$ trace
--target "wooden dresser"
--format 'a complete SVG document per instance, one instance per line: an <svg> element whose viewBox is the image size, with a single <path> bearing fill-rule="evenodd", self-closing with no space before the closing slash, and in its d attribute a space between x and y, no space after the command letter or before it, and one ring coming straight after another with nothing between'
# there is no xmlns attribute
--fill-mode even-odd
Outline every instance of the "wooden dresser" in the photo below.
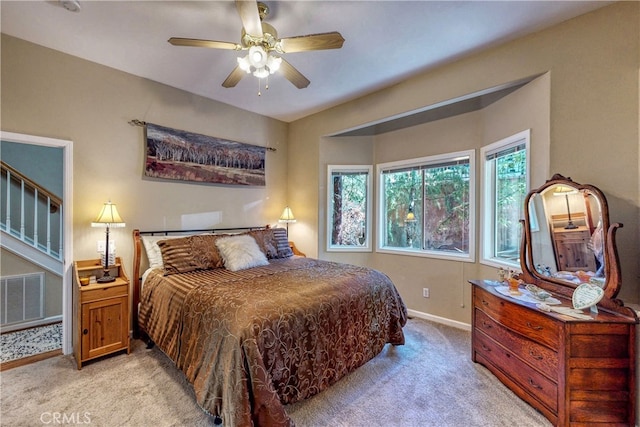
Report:
<svg viewBox="0 0 640 427"><path fill-rule="evenodd" d="M496 292L497 281L471 281L473 292L472 341L472 360L485 366L518 396L530 404L557 426L635 426L636 387L635 370L636 320L600 310L598 314L590 314L591 320L581 320L554 313L542 312L534 304L519 301ZM571 301L560 297L564 306L571 306Z"/></svg>

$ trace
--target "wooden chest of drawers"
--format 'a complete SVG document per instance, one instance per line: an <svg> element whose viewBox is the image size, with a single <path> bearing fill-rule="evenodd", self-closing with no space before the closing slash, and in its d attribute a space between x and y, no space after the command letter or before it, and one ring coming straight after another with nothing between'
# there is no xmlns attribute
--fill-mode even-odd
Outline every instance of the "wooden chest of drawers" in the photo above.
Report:
<svg viewBox="0 0 640 427"><path fill-rule="evenodd" d="M505 297L495 290L496 282L473 280L472 359L485 366L516 394L537 409L557 426L635 426L635 343L636 323L631 319L601 311L590 320L581 320L553 313L541 312L532 304ZM563 299L563 305L570 306L571 302Z"/></svg>

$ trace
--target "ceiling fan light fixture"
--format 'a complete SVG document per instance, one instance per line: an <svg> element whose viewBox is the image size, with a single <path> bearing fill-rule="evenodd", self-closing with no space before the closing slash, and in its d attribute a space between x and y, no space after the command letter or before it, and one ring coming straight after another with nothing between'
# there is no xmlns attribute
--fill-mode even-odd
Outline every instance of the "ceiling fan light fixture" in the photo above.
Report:
<svg viewBox="0 0 640 427"><path fill-rule="evenodd" d="M247 73L251 73L251 66L250 61L248 55L246 56L237 58L238 65L241 69Z"/></svg>
<svg viewBox="0 0 640 427"><path fill-rule="evenodd" d="M277 71L280 67L282 60L282 58L273 56L274 55L269 55L267 61L266 67L270 70L268 71L272 74Z"/></svg>
<svg viewBox="0 0 640 427"><path fill-rule="evenodd" d="M280 67L282 60L280 57L276 57L265 51L263 47L259 46L253 46L250 50L248 55L241 57L237 57L238 67L247 73L251 73L256 77L260 79L265 78L269 75L277 71Z"/></svg>
<svg viewBox="0 0 640 427"><path fill-rule="evenodd" d="M254 76L261 79L266 77L270 74L266 67L263 67L256 69L253 73Z"/></svg>
<svg viewBox="0 0 640 427"><path fill-rule="evenodd" d="M257 69L262 68L267 64L268 57L267 53L262 46L252 46L249 50L249 60L251 65Z"/></svg>

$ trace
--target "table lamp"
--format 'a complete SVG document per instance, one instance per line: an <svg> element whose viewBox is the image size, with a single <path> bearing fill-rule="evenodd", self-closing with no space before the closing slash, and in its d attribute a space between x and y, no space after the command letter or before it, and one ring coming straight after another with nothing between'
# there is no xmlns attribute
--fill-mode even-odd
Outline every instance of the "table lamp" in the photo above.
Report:
<svg viewBox="0 0 640 427"><path fill-rule="evenodd" d="M103 276L97 279L97 283L108 283L114 281L115 277L110 276L109 271L109 231L111 227L125 227L126 224L124 223L117 210L116 205L108 201L103 207L100 213L91 225L93 227L106 227L105 254L103 272Z"/></svg>
<svg viewBox="0 0 640 427"><path fill-rule="evenodd" d="M569 201L568 196L570 194L576 194L577 190L573 188L565 186L560 185L554 189L554 196L565 196L568 215L568 222L564 229L575 229L579 227L573 223L571 216Z"/></svg>
<svg viewBox="0 0 640 427"><path fill-rule="evenodd" d="M290 208L287 205L284 210L279 220L280 223L286 223L287 234L288 236L288 225L289 223L293 223L297 222Z"/></svg>

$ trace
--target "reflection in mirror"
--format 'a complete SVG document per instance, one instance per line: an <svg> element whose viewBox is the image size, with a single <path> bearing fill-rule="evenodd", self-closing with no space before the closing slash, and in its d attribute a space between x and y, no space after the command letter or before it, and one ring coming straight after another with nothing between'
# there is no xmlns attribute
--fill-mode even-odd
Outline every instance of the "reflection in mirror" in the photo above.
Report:
<svg viewBox="0 0 640 427"><path fill-rule="evenodd" d="M591 191L564 184L557 184L549 187L539 193L534 194L529 201L529 209L533 266L540 275L551 277L576 285L587 282L596 283L603 288L605 279L604 238L602 230L602 211L600 201Z"/></svg>
<svg viewBox="0 0 640 427"><path fill-rule="evenodd" d="M598 305L616 311L627 313L633 310L623 306L622 301L615 299L621 287L621 278L615 238L616 231L623 224L615 223L610 225L607 201L603 193L596 186L577 184L569 178L556 174L541 187L530 192L525 199L525 216L520 258L524 281L564 296L571 297L576 287L583 283L591 283L603 289L605 296Z"/></svg>

